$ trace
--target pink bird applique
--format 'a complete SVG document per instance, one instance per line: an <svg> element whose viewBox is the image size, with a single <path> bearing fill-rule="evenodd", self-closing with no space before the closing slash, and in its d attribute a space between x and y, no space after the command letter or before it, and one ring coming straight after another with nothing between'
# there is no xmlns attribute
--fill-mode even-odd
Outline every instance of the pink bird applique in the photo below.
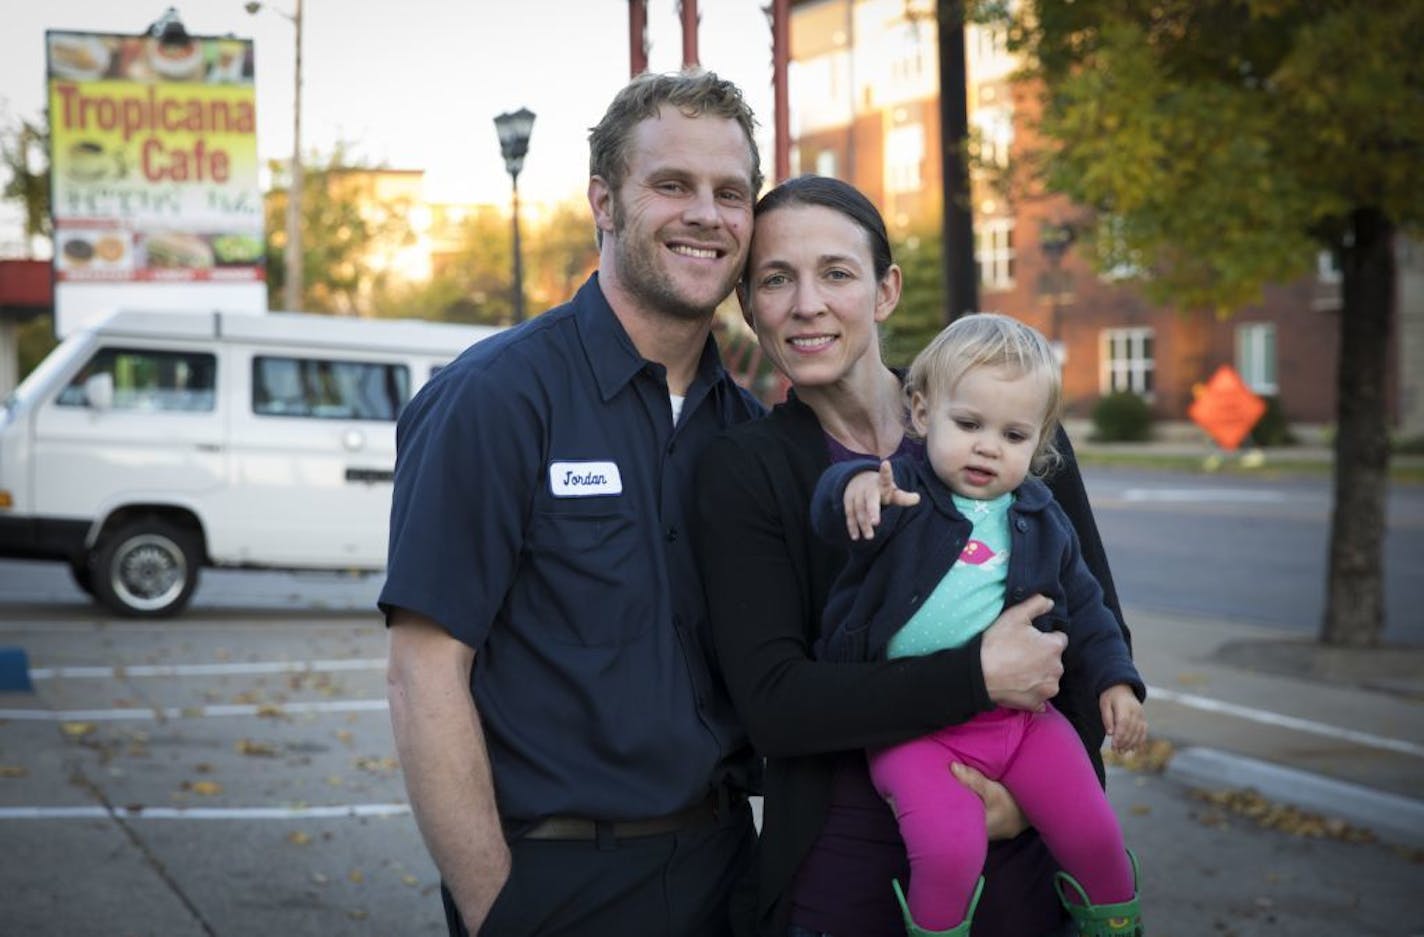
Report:
<svg viewBox="0 0 1424 937"><path fill-rule="evenodd" d="M994 551L987 545L981 541L971 539L962 550L960 560L971 565L983 565L995 556Z"/></svg>

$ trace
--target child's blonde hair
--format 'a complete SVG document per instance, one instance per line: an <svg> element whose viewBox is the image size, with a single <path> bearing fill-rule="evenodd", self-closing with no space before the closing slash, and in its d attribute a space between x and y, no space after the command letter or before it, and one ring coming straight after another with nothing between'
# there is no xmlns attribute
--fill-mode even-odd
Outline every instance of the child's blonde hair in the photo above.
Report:
<svg viewBox="0 0 1424 937"><path fill-rule="evenodd" d="M1038 444L1031 465L1032 475L1042 476L1057 468L1063 459L1054 443L1061 416L1062 398L1061 370L1057 357L1046 338L1038 331L1015 319L995 313L978 313L961 317L942 330L913 360L905 384L906 398L911 401L917 392L932 402L937 394L951 393L969 371L982 367L1004 367L1016 376L1042 380L1048 396Z"/></svg>

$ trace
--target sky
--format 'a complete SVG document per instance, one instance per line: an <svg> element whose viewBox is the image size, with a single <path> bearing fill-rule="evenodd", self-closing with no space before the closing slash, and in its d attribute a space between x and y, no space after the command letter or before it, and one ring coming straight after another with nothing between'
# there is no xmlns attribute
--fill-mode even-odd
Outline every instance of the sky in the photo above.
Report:
<svg viewBox="0 0 1424 937"><path fill-rule="evenodd" d="M537 116L519 185L524 201L554 201L582 196L587 180L587 132L628 77L627 0L303 0L302 152L328 154L339 141L349 143L357 157L393 168L426 170L426 197L433 201L508 202L511 190L492 120L497 114L527 106ZM47 28L135 34L143 31L171 5L163 0L8 0L0 17L0 125L41 116L45 104L44 35ZM245 12L243 0L181 0L174 6L193 35L233 35L255 41L259 155L262 160L289 158L292 146L294 35L291 0L274 0L253 16ZM759 119L763 162L769 165L772 117L770 31L761 0L701 0L700 58L702 65L739 84ZM654 71L676 70L681 64L682 41L676 0L648 0L649 64ZM19 212L0 207L0 245L17 238Z"/></svg>

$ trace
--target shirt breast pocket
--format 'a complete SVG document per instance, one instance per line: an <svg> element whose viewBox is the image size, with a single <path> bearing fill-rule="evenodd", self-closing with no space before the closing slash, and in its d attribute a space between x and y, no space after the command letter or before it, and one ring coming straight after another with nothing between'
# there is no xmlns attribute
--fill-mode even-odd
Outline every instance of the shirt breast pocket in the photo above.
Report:
<svg viewBox="0 0 1424 937"><path fill-rule="evenodd" d="M537 619L553 642L589 646L622 645L647 630L655 618L658 587L653 565L656 558L644 555L635 513L616 496L560 500L540 507L533 514L526 543L528 571L533 581L525 594Z"/></svg>

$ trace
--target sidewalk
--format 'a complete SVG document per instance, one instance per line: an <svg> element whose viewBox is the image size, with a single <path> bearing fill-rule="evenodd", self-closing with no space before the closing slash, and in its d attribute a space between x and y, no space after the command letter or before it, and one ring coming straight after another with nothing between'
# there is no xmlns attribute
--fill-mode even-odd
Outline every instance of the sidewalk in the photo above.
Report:
<svg viewBox="0 0 1424 937"><path fill-rule="evenodd" d="M1126 615L1133 632L1135 656L1149 688L1148 713L1151 737L1168 741L1177 749L1164 770L1185 784L1210 791L1251 788L1269 800L1292 805L1369 829L1386 842L1424 849L1424 707L1424 649L1385 648L1364 650L1328 648L1279 629L1127 609Z"/></svg>
<svg viewBox="0 0 1424 937"><path fill-rule="evenodd" d="M1325 429L1321 427L1297 427L1298 444L1261 449L1244 446L1234 454L1223 451L1199 428L1189 422L1160 422L1154 426L1154 439L1138 443L1093 441L1093 423L1086 419L1070 419L1063 422L1076 450L1085 462L1134 462L1145 465L1160 460L1172 467L1179 462L1198 467L1214 456L1227 466L1257 468L1285 467L1326 471L1333 465L1334 451ZM1393 454L1390 459L1391 471L1403 470L1413 479L1424 473L1424 454Z"/></svg>

